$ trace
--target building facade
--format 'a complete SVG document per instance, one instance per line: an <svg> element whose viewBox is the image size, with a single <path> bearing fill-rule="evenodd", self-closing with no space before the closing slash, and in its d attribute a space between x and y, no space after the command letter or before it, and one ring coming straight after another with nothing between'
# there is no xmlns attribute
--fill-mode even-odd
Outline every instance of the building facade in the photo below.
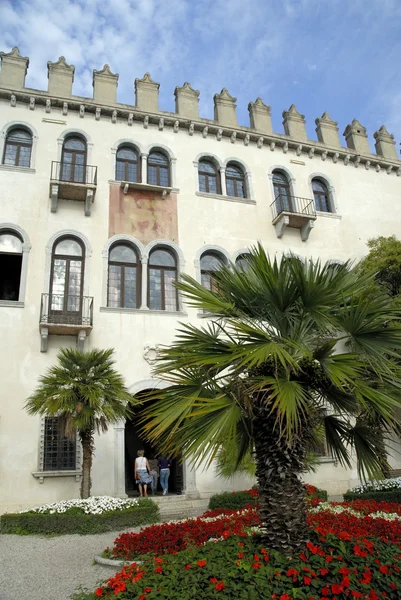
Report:
<svg viewBox="0 0 401 600"><path fill-rule="evenodd" d="M205 316L184 304L172 284L184 271L210 287L210 273L218 264L242 260L250 247L260 240L271 255L288 254L337 261L363 257L368 239L378 235L401 235L400 218L401 165L392 136L383 125L374 135L376 153L371 152L365 128L355 119L344 131L346 145L341 145L337 125L326 112L316 120L317 140L308 140L304 118L293 105L283 113L284 134L272 132L270 109L260 98L249 104L250 127L238 126L235 100L226 89L214 96L214 121L198 117L199 93L187 83L175 89L176 113L164 112L158 105L159 86L148 74L135 81L135 106L117 103L118 77L107 67L93 73L93 99L72 95L74 68L62 58L48 65L48 91L25 88L25 75L30 61L16 49L1 54L0 93L0 329L3 342L0 369L3 383L0 402L0 513L79 495L80 467L79 445L60 437L56 420L28 416L23 407L42 374L55 363L58 350L65 346L115 348L116 368L122 373L132 394L164 385L151 375L159 346L172 342L179 321L200 325ZM133 491L132 460L141 443L134 421L119 423L96 440L92 493L122 496ZM193 471L187 463L175 465L170 483L174 491L194 497L205 497L222 489L241 489L250 482L239 478L227 483L216 478L213 469ZM338 495L356 481L356 471L342 468L322 451L321 466L307 479ZM401 460L395 455L389 459L394 468L401 468Z"/></svg>

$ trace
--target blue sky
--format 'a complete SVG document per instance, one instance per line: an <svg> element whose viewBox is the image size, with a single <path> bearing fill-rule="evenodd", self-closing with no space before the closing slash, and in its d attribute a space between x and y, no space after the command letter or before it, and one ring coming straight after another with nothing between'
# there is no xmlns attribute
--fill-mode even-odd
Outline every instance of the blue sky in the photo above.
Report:
<svg viewBox="0 0 401 600"><path fill-rule="evenodd" d="M247 105L260 95L265 103L271 105L274 131L283 132L281 113L293 103L306 116L309 138L316 139L314 119L327 110L332 118L339 122L340 135L355 116L367 128L373 149L373 133L384 123L395 136L398 150L401 133L401 0L201 0L71 0L0 0L0 50L8 51L17 44L22 54L31 57L26 86L47 89L47 61L63 56L77 67L73 91L77 95L92 96L92 68L100 69L108 62L113 71L120 74L118 96L119 102L134 103L133 81L148 71L161 85L159 107L163 110L174 111L174 87L188 81L200 92L200 115L213 118L213 95L225 86L236 99L239 124L249 125Z"/></svg>

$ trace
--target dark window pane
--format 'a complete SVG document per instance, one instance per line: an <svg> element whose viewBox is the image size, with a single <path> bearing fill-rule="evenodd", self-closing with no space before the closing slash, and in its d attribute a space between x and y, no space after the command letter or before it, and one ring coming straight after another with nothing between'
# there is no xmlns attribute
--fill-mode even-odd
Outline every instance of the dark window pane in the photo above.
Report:
<svg viewBox="0 0 401 600"><path fill-rule="evenodd" d="M203 254L201 258L200 265L202 271L214 271L218 269L222 264L224 264L222 259L218 255L211 253L206 253L208 254Z"/></svg>
<svg viewBox="0 0 401 600"><path fill-rule="evenodd" d="M208 177L208 186L209 190L207 190L211 193L217 193L217 178L215 177Z"/></svg>
<svg viewBox="0 0 401 600"><path fill-rule="evenodd" d="M199 174L199 189L201 192L205 192L207 191L206 186L206 176L202 174Z"/></svg>
<svg viewBox="0 0 401 600"><path fill-rule="evenodd" d="M79 150L85 152L86 150L86 143L80 138L75 137L71 137L64 141L64 149L73 150Z"/></svg>
<svg viewBox="0 0 401 600"><path fill-rule="evenodd" d="M150 268L149 271L149 308L152 310L162 310L162 300L161 281L162 273L160 269L154 269Z"/></svg>
<svg viewBox="0 0 401 600"><path fill-rule="evenodd" d="M157 172L157 167L151 166L149 164L148 169L148 183L154 185L158 185Z"/></svg>
<svg viewBox="0 0 401 600"><path fill-rule="evenodd" d="M171 253L165 250L156 250L151 253L149 260L149 264L152 266L162 266L175 267L176 265L175 260Z"/></svg>
<svg viewBox="0 0 401 600"><path fill-rule="evenodd" d="M233 166L228 166L226 170L226 174L227 176L237 178L242 179L243 175L241 170L237 167Z"/></svg>
<svg viewBox="0 0 401 600"><path fill-rule="evenodd" d="M245 254L241 254L243 255L238 256L235 263L237 267L239 267L244 270L245 270L248 268L249 264L248 259L249 261L249 255Z"/></svg>
<svg viewBox="0 0 401 600"><path fill-rule="evenodd" d="M273 183L288 185L288 181L286 177L283 173L275 171L273 173Z"/></svg>
<svg viewBox="0 0 401 600"><path fill-rule="evenodd" d="M216 175L216 170L215 166L211 163L206 161L203 161L199 162L199 172L203 173L207 173Z"/></svg>
<svg viewBox="0 0 401 600"><path fill-rule="evenodd" d="M7 165L12 165L16 166L17 164L17 154L18 146L16 145L8 145L7 143L6 147L4 159L4 164Z"/></svg>
<svg viewBox="0 0 401 600"><path fill-rule="evenodd" d="M230 196L235 196L235 185L233 180L227 179L226 182L227 190L227 194Z"/></svg>
<svg viewBox="0 0 401 600"><path fill-rule="evenodd" d="M109 260L112 261L118 262L131 263L135 264L137 261L137 257L135 251L130 247L126 245L117 245L112 248L110 252Z"/></svg>
<svg viewBox="0 0 401 600"><path fill-rule="evenodd" d="M32 136L28 131L21 129L13 129L7 136L7 141L21 143L29 144L32 143Z"/></svg>
<svg viewBox="0 0 401 600"><path fill-rule="evenodd" d="M30 166L31 149L30 145L29 147L25 146L21 146L20 148L20 152L18 164L19 166L28 167Z"/></svg>
<svg viewBox="0 0 401 600"><path fill-rule="evenodd" d="M109 265L108 291L108 306L116 308L116 307L120 307L121 301L121 275L122 267L117 265Z"/></svg>
<svg viewBox="0 0 401 600"><path fill-rule="evenodd" d="M151 164L164 165L168 166L168 162L169 162L167 158L164 154L155 152L151 152L148 159L148 164Z"/></svg>
<svg viewBox="0 0 401 600"><path fill-rule="evenodd" d="M136 267L124 267L124 305L122 305L126 308L137 308L137 271Z"/></svg>
<svg viewBox="0 0 401 600"><path fill-rule="evenodd" d="M125 147L121 147L117 152L117 159L128 159L128 160L136 162L137 160L137 154L135 150L130 148Z"/></svg>
<svg viewBox="0 0 401 600"><path fill-rule="evenodd" d="M169 184L169 174L168 169L163 167L159 169L160 178L159 185L164 186L168 186Z"/></svg>
<svg viewBox="0 0 401 600"><path fill-rule="evenodd" d="M70 439L63 435L60 429L60 421L58 417L45 417L44 445L43 460L43 471L56 470L76 470L76 438Z"/></svg>

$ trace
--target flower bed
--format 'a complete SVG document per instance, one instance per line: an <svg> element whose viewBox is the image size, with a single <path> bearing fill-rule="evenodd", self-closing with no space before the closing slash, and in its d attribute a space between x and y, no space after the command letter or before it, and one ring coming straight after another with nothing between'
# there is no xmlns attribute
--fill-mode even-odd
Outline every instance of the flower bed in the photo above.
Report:
<svg viewBox="0 0 401 600"><path fill-rule="evenodd" d="M78 499L45 505L15 514L3 514L0 519L0 533L53 534L69 534L73 533L88 534L134 527L149 523L156 523L159 519L159 512L158 505L148 498L140 501L132 499L121 499L102 496L100 497L92 497L84 500Z"/></svg>
<svg viewBox="0 0 401 600"><path fill-rule="evenodd" d="M213 510L218 509L229 509L238 510L254 506L258 506L259 502L259 493L257 488L252 488L248 490L235 492L225 492L213 495L209 501L209 509ZM320 501L327 501L327 490L322 490L310 484L306 484L305 487L307 500L310 504L315 505Z"/></svg>
<svg viewBox="0 0 401 600"><path fill-rule="evenodd" d="M394 502L401 503L401 477L396 478L386 479L377 481L367 482L348 491L343 496L345 501L351 501L358 498L365 499L372 499L380 501Z"/></svg>

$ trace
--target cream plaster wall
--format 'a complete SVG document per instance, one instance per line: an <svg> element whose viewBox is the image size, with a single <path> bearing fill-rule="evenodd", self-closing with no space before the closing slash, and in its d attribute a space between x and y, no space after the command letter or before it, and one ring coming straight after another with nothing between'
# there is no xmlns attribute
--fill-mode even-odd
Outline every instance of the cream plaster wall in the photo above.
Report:
<svg viewBox="0 0 401 600"><path fill-rule="evenodd" d="M40 105L31 111L26 104L18 103L15 108L2 101L0 112L0 131L11 121L31 122L38 134L35 172L13 171L0 167L0 222L14 223L27 231L32 246L29 256L25 304L23 308L0 306L0 334L3 340L0 363L0 377L3 382L0 405L0 512L76 496L80 487L74 478L47 478L42 485L30 473L38 469L39 419L27 415L23 408L24 402L35 386L39 375L54 363L59 348L75 344L75 338L49 336L48 353L40 353L39 318L41 293L49 291L45 282L46 246L53 235L66 229L76 231L86 236L92 246L87 294L94 297L94 326L85 347L115 347L116 362L128 385L151 377L151 368L142 356L145 344L167 344L172 340L178 320L201 324L196 312L186 308L187 315L140 313L121 313L101 311L103 266L102 251L108 239L109 180L114 178L112 148L119 139L131 139L146 153L153 143L167 146L176 158L176 176L179 243L185 259L185 272L196 276L195 255L203 245L220 245L232 256L236 251L261 241L271 254L291 251L301 256L336 260L358 259L366 253L366 240L377 235L401 235L401 178L372 170L314 157L298 156L290 149L286 155L281 149L257 148L255 142L246 147L241 140L232 145L228 137L218 142L213 134L204 139L198 131L192 136L180 129L176 134L170 126L162 131L150 123L147 130L136 120L130 128L126 122L111 123L110 117L101 117L99 121L88 112L83 119L70 109L66 117L54 107L49 115ZM87 133L93 145L90 163L98 166L98 184L91 216L85 218L83 202L60 202L57 213L50 213L49 184L51 161L58 160L58 138L68 129L78 129ZM324 174L333 185L337 214L319 216L307 242L302 242L298 230L287 229L279 240L271 221L272 186L268 175L274 166L282 166L291 171L295 196L312 198L309 181L312 174ZM254 205L197 195L197 172L192 162L202 153L216 155L223 164L230 157L239 159L251 173ZM113 494L115 490L115 433L112 427L108 434L97 438L93 472L93 494ZM305 478L336 494L345 490L356 478L356 473L325 462L316 473ZM216 479L213 470L196 472L196 486L201 495L207 495L220 489L240 489L251 482L240 480L224 483ZM400 455L392 459L393 467L401 467ZM48 120L62 120L61 125Z"/></svg>

